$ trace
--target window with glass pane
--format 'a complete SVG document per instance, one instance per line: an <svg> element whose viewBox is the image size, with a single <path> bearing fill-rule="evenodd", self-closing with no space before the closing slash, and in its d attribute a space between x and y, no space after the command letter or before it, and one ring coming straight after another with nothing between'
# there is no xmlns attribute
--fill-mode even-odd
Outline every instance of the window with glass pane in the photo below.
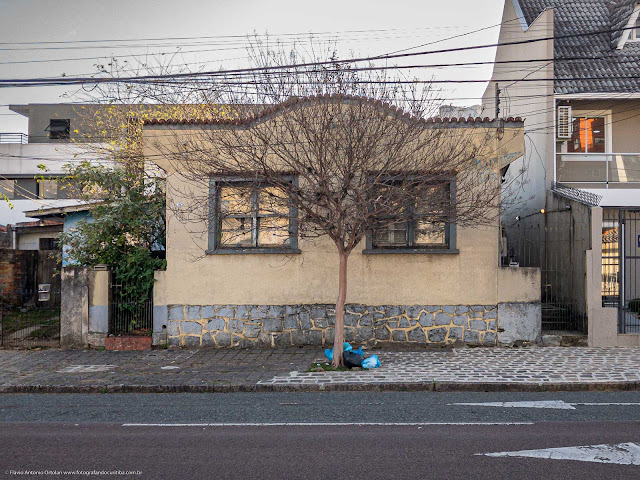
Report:
<svg viewBox="0 0 640 480"><path fill-rule="evenodd" d="M574 117L573 121L572 136L567 149L569 153L605 153L605 121L604 117Z"/></svg>
<svg viewBox="0 0 640 480"><path fill-rule="evenodd" d="M220 187L219 209L220 221L220 241L221 245L230 246L252 246L252 232L254 228L253 219L253 206L252 191L247 187L236 186L232 187Z"/></svg>
<svg viewBox="0 0 640 480"><path fill-rule="evenodd" d="M218 188L218 246L222 247L259 248L291 247L290 221L290 202L287 194L277 187L267 186L258 187L240 183L236 185L226 185Z"/></svg>
<svg viewBox="0 0 640 480"><path fill-rule="evenodd" d="M640 15L634 24L634 27L630 32L629 40L636 41L640 40Z"/></svg>
<svg viewBox="0 0 640 480"><path fill-rule="evenodd" d="M399 207L398 216L386 217L380 219L381 226L372 232L372 248L408 248L445 249L449 248L449 229L448 216L451 203L449 183L429 186L416 191L415 199L405 205Z"/></svg>
<svg viewBox="0 0 640 480"><path fill-rule="evenodd" d="M15 185L15 181L11 179L7 180L2 179L0 182L0 197L8 199L14 199Z"/></svg>
<svg viewBox="0 0 640 480"><path fill-rule="evenodd" d="M56 199L58 190L57 185L57 180L53 179L42 179L38 180L38 184L39 190L38 194L39 198L46 199Z"/></svg>
<svg viewBox="0 0 640 480"><path fill-rule="evenodd" d="M21 178L15 180L15 199L34 199L38 198L38 186L37 181L33 178Z"/></svg>
<svg viewBox="0 0 640 480"><path fill-rule="evenodd" d="M602 307L617 307L619 303L619 228L617 220L604 220L602 228L602 265L601 269L602 283Z"/></svg>

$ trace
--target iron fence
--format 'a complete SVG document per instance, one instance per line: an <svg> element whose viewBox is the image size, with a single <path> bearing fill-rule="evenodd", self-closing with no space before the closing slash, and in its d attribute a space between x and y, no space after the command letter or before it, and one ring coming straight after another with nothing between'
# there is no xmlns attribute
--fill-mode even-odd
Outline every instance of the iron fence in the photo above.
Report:
<svg viewBox="0 0 640 480"><path fill-rule="evenodd" d="M624 334L635 334L640 333L640 210L605 209L603 213L602 240L602 307L618 308L618 332Z"/></svg>
<svg viewBox="0 0 640 480"><path fill-rule="evenodd" d="M503 258L503 265L526 267L537 267L541 269L541 286L542 329L545 334L566 332L587 333L586 298L584 259L585 252L588 248L589 229L586 221L586 227L577 220L569 209L551 212L534 214L505 228L507 245L506 254Z"/></svg>
<svg viewBox="0 0 640 480"><path fill-rule="evenodd" d="M0 143L9 143L28 144L28 135L23 133L11 132L0 132Z"/></svg>
<svg viewBox="0 0 640 480"><path fill-rule="evenodd" d="M152 332L153 324L153 299L152 290L148 291L144 296L140 297L130 294L126 284L114 281L111 286L111 292L109 324L109 333L115 335L129 335L134 334L143 335L147 335Z"/></svg>
<svg viewBox="0 0 640 480"><path fill-rule="evenodd" d="M12 295L12 302L0 298L0 345L4 347L20 347L24 348L43 347L58 347L60 343L60 304L61 296L59 287L45 291L29 290L23 290Z"/></svg>

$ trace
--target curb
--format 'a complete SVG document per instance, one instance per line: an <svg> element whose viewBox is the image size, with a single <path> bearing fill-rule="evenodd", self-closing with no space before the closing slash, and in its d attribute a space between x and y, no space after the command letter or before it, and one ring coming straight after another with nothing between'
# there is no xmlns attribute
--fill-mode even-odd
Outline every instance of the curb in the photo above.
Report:
<svg viewBox="0 0 640 480"><path fill-rule="evenodd" d="M640 381L626 382L578 383L543 383L539 384L494 382L486 383L440 382L416 383L376 383L365 384L355 383L335 384L285 385L262 384L234 385L83 385L18 385L0 386L0 394L23 393L84 393L89 394L106 393L265 393L342 392L384 392L388 391L425 392L566 392L589 391L640 391Z"/></svg>

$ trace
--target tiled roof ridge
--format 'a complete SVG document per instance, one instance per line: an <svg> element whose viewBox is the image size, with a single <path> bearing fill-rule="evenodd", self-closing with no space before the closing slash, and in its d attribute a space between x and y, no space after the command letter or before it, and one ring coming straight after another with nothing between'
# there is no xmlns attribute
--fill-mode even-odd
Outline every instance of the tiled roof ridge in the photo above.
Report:
<svg viewBox="0 0 640 480"><path fill-rule="evenodd" d="M241 126L248 125L262 119L276 115L291 107L304 105L319 101L340 101L338 102L357 100L377 107L386 109L399 118L406 120L412 120L427 124L454 123L489 123L495 120L488 117L441 117L419 118L390 103L368 97L340 94L326 94L306 97L292 97L281 103L267 107L258 113L252 113L243 118L237 118L233 119L225 118L199 119L193 118L170 118L166 119L156 118L143 120L145 125L220 125ZM503 120L510 122L519 122L524 121L519 117L509 117Z"/></svg>

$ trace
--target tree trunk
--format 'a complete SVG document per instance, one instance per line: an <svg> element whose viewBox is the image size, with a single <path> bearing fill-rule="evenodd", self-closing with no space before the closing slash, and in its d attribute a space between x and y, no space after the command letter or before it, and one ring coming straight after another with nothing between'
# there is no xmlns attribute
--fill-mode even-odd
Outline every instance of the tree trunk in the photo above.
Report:
<svg viewBox="0 0 640 480"><path fill-rule="evenodd" d="M337 367L344 366L343 356L344 328L344 319L345 305L347 290L347 264L349 254L340 249L339 256L340 256L339 271L339 283L338 296L335 311L335 319L333 357L332 366Z"/></svg>

